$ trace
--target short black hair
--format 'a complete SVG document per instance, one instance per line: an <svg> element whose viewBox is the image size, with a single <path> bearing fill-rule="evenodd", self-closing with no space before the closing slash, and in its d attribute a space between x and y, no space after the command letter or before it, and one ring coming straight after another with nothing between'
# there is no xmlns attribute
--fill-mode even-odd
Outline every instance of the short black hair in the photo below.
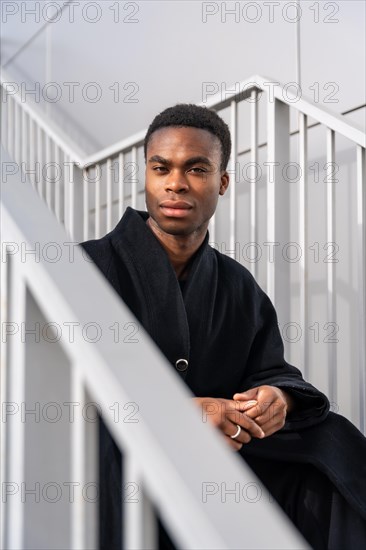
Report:
<svg viewBox="0 0 366 550"><path fill-rule="evenodd" d="M226 170L231 152L231 140L229 127L217 113L209 108L192 104L178 104L164 110L154 118L147 131L144 141L144 153L146 161L147 147L152 134L159 129L167 127L190 127L207 130L220 140L221 147L221 161L220 170Z"/></svg>

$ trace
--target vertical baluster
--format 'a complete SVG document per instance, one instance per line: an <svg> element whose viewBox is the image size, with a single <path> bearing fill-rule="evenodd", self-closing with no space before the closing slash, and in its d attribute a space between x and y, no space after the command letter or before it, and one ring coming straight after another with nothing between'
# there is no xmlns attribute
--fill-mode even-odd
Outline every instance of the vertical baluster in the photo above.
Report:
<svg viewBox="0 0 366 550"><path fill-rule="evenodd" d="M85 455L85 448L83 418L78 412L71 425L71 451L71 467L72 479L77 480L80 485L83 486L85 477L84 471ZM73 504L71 518L71 545L73 549L81 549L85 548L85 524L83 499L77 498ZM83 386L83 381L80 375L79 370L76 365L73 365L71 375L71 392L72 402L78 403L79 407L84 407L85 403L85 398Z"/></svg>
<svg viewBox="0 0 366 550"><path fill-rule="evenodd" d="M17 101L16 103L15 101L14 110L14 160L19 166L20 162L20 147L21 143L20 122L20 106Z"/></svg>
<svg viewBox="0 0 366 550"><path fill-rule="evenodd" d="M357 209L358 253L358 308L359 320L358 324L359 336L359 390L360 430L365 433L366 425L366 155L365 148L359 145L357 147Z"/></svg>
<svg viewBox="0 0 366 550"><path fill-rule="evenodd" d="M22 420L21 413L8 416L5 427L7 431L6 462L6 473L7 477L5 481L16 487L20 487L25 480L25 424ZM25 402L26 393L25 382L25 368L26 364L25 345L21 340L20 330L19 333L9 340L8 344L7 387L9 403L20 405ZM12 323L19 327L26 321L26 293L25 280L22 273L20 259L13 256L9 274L8 287L9 294L8 315ZM21 498L11 499L1 505L5 508L5 533L6 543L3 548L24 548L25 541L24 516L25 505Z"/></svg>
<svg viewBox="0 0 366 550"><path fill-rule="evenodd" d="M123 507L124 518L122 523L125 527L124 540L124 547L130 550L153 549L157 549L157 539L156 520L150 500L148 499L143 487L143 482L136 459L126 453L124 460L123 473L122 479L126 480L138 489L138 499L134 502L130 499L124 502Z"/></svg>
<svg viewBox="0 0 366 550"><path fill-rule="evenodd" d="M267 151L268 157L267 180L267 236L268 242L263 244L268 247L267 272L267 293L275 305L280 323L287 323L290 319L288 292L290 284L290 275L289 264L278 251L288 241L289 229L289 218L288 213L290 209L289 200L289 185L283 177L283 168L289 161L289 106L282 102L268 95L267 104L268 128L268 142Z"/></svg>
<svg viewBox="0 0 366 550"><path fill-rule="evenodd" d="M107 177L106 210L106 226L107 232L110 232L112 228L112 159L108 158L106 163Z"/></svg>
<svg viewBox="0 0 366 550"><path fill-rule="evenodd" d="M307 193L307 116L299 112L299 165L300 171L299 194L299 232L300 248L302 252L299 265L300 271L300 315L303 337L301 340L301 359L304 375L308 377L308 342L307 333L308 317L307 294L308 283L307 262L306 256L307 250L307 214L308 210Z"/></svg>
<svg viewBox="0 0 366 550"><path fill-rule="evenodd" d="M69 157L65 154L64 161L65 168L64 177L64 223L67 230L72 238L81 241L83 234L83 221L82 217L83 209L83 172L78 163L76 163Z"/></svg>
<svg viewBox="0 0 366 550"><path fill-rule="evenodd" d="M70 212L69 214L70 206L70 198L71 190L70 192L71 183L73 176L73 168L70 162L70 157L64 153L64 175L63 179L64 197L64 225L66 230L70 233Z"/></svg>
<svg viewBox="0 0 366 550"><path fill-rule="evenodd" d="M25 172L28 168L28 146L27 139L28 135L27 124L27 113L22 107L21 112L21 137L20 135L21 144L20 165L21 171L23 167Z"/></svg>
<svg viewBox="0 0 366 550"><path fill-rule="evenodd" d="M97 417L97 411L90 411L91 405L85 387L85 383L77 365L73 365L71 375L71 402L78 404L74 419L71 425L71 477L79 483L82 488L93 483L97 486L97 423L89 422L80 411L88 407L88 416ZM75 550L83 550L87 548L97 548L98 526L98 503L86 502L85 498L76 498L72 504L71 523L71 547Z"/></svg>
<svg viewBox="0 0 366 550"><path fill-rule="evenodd" d="M251 147L250 158L251 162L250 179L251 180L250 187L250 243L257 243L257 199L258 157L258 96L257 91L255 88L251 93L251 103L250 107L251 111ZM257 263L256 258L250 264L250 269L253 276L257 277Z"/></svg>
<svg viewBox="0 0 366 550"><path fill-rule="evenodd" d="M335 185L333 173L334 173L335 153L335 132L328 128L327 131L327 174L326 178L327 184L326 216L327 222L327 243L335 243ZM335 274L335 262L327 262L327 318L329 323L335 322L336 318ZM337 396L337 362L336 343L330 343L328 346L328 372L329 394L330 401L336 402Z"/></svg>
<svg viewBox="0 0 366 550"><path fill-rule="evenodd" d="M124 155L121 151L121 153L119 153L118 161L119 167L119 219L122 217L124 209Z"/></svg>
<svg viewBox="0 0 366 550"><path fill-rule="evenodd" d="M37 170L35 152L35 124L33 118L29 116L28 136L29 150L29 168L32 173L30 174L29 178L32 185L34 187L36 186L37 176Z"/></svg>
<svg viewBox="0 0 366 550"><path fill-rule="evenodd" d="M96 239L100 237L100 181L101 177L100 166L101 165L97 164L95 166L95 237Z"/></svg>
<svg viewBox="0 0 366 550"><path fill-rule="evenodd" d="M55 144L55 166L56 164L55 170L54 193L54 208L56 217L59 222L61 222L61 180L64 168L60 165L60 150L59 146Z"/></svg>
<svg viewBox="0 0 366 550"><path fill-rule="evenodd" d="M2 326L6 328L8 320L8 279L10 266L9 265L9 257L5 245L2 258L2 267L0 270L0 277L1 299L0 310ZM7 393L7 357L8 343L6 338L0 338L0 345L1 364L0 373L0 401L2 405L10 401ZM0 429L0 478L4 483L8 478L6 471L7 439L7 428L5 422ZM6 506L3 501L0 510L0 548L6 548L5 533L6 519L5 512Z"/></svg>
<svg viewBox="0 0 366 550"><path fill-rule="evenodd" d="M88 169L84 167L83 172L83 239L88 241L89 235L89 178Z"/></svg>
<svg viewBox="0 0 366 550"><path fill-rule="evenodd" d="M52 160L51 155L51 139L48 134L45 138L45 144L46 148L45 153L45 165L44 174L46 177L46 202L49 208L52 209L52 187L53 173L51 165Z"/></svg>
<svg viewBox="0 0 366 550"><path fill-rule="evenodd" d="M38 125L37 132L37 149L38 153L39 169L39 177L37 183L37 188L40 195L43 199L43 143L43 132L42 128Z"/></svg>
<svg viewBox="0 0 366 550"><path fill-rule="evenodd" d="M65 155L64 160L65 169L64 174L64 222L66 230L67 230L72 238L78 241L82 241L83 229L83 219L82 221L83 203L82 195L83 193L83 180L82 182L83 173L77 163L76 165L69 156Z"/></svg>
<svg viewBox="0 0 366 550"><path fill-rule="evenodd" d="M132 208L136 208L137 200L137 184L138 178L137 176L138 172L137 159L137 148L133 146L131 155L132 171L131 192L131 204Z"/></svg>
<svg viewBox="0 0 366 550"><path fill-rule="evenodd" d="M216 229L216 218L215 213L210 220L209 225L209 229L208 227L210 238L210 243L215 243Z"/></svg>
<svg viewBox="0 0 366 550"><path fill-rule="evenodd" d="M3 118L3 130L5 134L3 142L3 146L7 151L10 157L9 145L10 141L11 125L12 121L11 119L12 115L10 98L7 94L6 90L1 85L2 95L1 100L5 103L2 103L3 107L6 108L6 125Z"/></svg>
<svg viewBox="0 0 366 550"><path fill-rule="evenodd" d="M0 103L1 107L0 111L1 133L1 145L6 148L8 132L8 106L6 102L5 96L5 92L4 88L3 88L0 83Z"/></svg>
<svg viewBox="0 0 366 550"><path fill-rule="evenodd" d="M7 94L8 110L8 134L7 149L10 157L14 158L14 136L15 116L15 111L14 113L15 105L15 101Z"/></svg>
<svg viewBox="0 0 366 550"><path fill-rule="evenodd" d="M236 247L235 245L236 241L236 173L237 151L237 102L233 100L230 107L230 125L232 144L230 163L230 175L231 173L230 192L230 251L235 251Z"/></svg>
<svg viewBox="0 0 366 550"><path fill-rule="evenodd" d="M65 176L68 169L66 165L66 161L67 157L63 149L60 149L60 164L61 168L60 177L60 222L65 226L65 199L66 201L65 192Z"/></svg>

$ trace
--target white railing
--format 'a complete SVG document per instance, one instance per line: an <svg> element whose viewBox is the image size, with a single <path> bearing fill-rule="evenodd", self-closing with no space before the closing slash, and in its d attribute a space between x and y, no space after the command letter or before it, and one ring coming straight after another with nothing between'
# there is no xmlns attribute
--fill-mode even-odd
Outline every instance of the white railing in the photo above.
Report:
<svg viewBox="0 0 366 550"><path fill-rule="evenodd" d="M348 139L356 152L357 182L357 298L359 314L350 332L357 333L358 364L356 373L349 343L346 364L341 368L352 369L352 387L343 388L343 383L338 383L339 357L336 339L328 338L326 347L327 381L321 380L322 388L334 403L341 401L353 404L348 415L364 432L366 413L366 362L365 219L365 134L345 119L291 92L291 88L256 75L236 86L234 90L212 96L204 104L228 118L233 138L233 149L230 163L231 183L229 190L228 227L218 224L216 214L210 224L210 242L231 251L235 250L239 234L238 226L244 216L238 215L238 199L243 186L239 176L242 159L248 160L249 202L248 233L244 244L255 249L258 243L273 247L292 242L289 220L291 208L289 180L284 177L284 169L294 163L298 168L297 223L298 245L301 252L296 279L299 289L298 323L291 323L289 292L291 285L291 263L281 253L267 254L262 285L275 304L280 322L285 327L293 324L302 328L303 337L299 341L299 366L310 380L318 385L317 373L312 372L309 354L309 332L312 328L309 310L309 248L308 236L311 219L308 203L309 181L308 140L315 122L326 129L325 183L327 188L324 220L325 242L330 246L336 242L335 168L337 160L335 142L337 136ZM37 160L45 176L47 162L50 170L46 183L39 174L30 174L31 181L73 238L79 241L99 237L112 229L119 219L127 205L145 210L142 148L145 131L123 140L93 155L84 156L67 140L50 127L31 104L23 103L13 84L2 75L2 92L3 142L16 163L14 170L23 162L23 171L34 170ZM336 262L328 261L325 275L327 306L325 327L338 327L339 320L336 302ZM242 121L250 128L250 146L239 151L238 136ZM265 205L258 199L261 185L256 173L258 166L266 171ZM263 144L258 141L260 114L267 118L267 137ZM259 275L260 262L249 259L247 265L255 277ZM290 132L290 115L294 111L299 128ZM297 136L298 154L290 154L290 145ZM245 118L238 113L243 103L250 108ZM260 153L266 149L266 162L259 163ZM260 225L265 226L265 237L259 240ZM286 340L286 350L289 355L291 347ZM355 401L354 386L358 387L358 395ZM14 136L23 136L23 140L17 140ZM351 277L347 284L354 285Z"/></svg>
<svg viewBox="0 0 366 550"><path fill-rule="evenodd" d="M2 178L1 213L3 233L1 268L2 303L1 378L2 425L1 434L1 486L2 490L1 523L2 548L12 550L23 548L70 548L82 550L98 547L97 411L101 414L124 456L124 487L129 498L124 498L124 542L127 549L157 548L154 508L158 510L164 524L179 547L196 549L267 548L302 548L306 545L242 460L228 449L215 429L205 425L191 399L192 395L136 320L87 258L80 247L70 247L69 237L31 187L20 183L18 174ZM121 327L133 323L138 327L138 346L115 338L116 318ZM247 496L249 487L255 488L255 497Z"/></svg>

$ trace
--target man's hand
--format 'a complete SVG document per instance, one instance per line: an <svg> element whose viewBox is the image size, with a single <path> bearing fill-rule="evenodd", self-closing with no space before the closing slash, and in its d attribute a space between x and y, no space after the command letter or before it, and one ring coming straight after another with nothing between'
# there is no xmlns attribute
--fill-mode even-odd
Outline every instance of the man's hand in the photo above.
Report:
<svg viewBox="0 0 366 550"><path fill-rule="evenodd" d="M245 413L246 408L252 407L255 402L248 403L236 402L232 400L217 398L203 398L199 397L193 399L200 407L202 411L202 420L205 422L209 421L223 433L226 441L233 450L240 450L243 444L249 442L253 436L259 438L264 437L264 433L257 423ZM234 439L230 437L236 433L238 429L238 424L241 428L240 434Z"/></svg>
<svg viewBox="0 0 366 550"><path fill-rule="evenodd" d="M262 429L267 437L280 430L284 426L287 414L293 407L293 401L290 395L278 387L265 385L254 388L242 393L234 394L233 399L240 404L240 410L246 410L246 415L255 421ZM249 402L256 402L249 408Z"/></svg>

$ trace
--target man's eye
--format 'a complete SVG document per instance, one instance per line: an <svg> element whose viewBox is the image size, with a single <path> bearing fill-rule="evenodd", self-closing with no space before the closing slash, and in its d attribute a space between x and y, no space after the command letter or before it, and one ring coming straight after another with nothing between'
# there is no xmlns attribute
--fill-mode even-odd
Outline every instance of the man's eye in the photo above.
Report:
<svg viewBox="0 0 366 550"><path fill-rule="evenodd" d="M157 166L152 168L154 169L152 170L160 172L162 171L166 171L167 169L166 167L162 166Z"/></svg>
<svg viewBox="0 0 366 550"><path fill-rule="evenodd" d="M196 173L205 173L206 171L205 169L197 167L193 167L195 168L191 168L190 171L194 171Z"/></svg>

